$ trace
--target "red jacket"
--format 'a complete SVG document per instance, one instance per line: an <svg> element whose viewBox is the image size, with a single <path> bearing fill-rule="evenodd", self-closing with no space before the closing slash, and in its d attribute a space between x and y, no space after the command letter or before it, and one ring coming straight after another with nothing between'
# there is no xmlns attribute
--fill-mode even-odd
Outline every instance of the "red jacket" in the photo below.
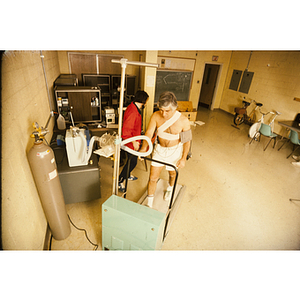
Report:
<svg viewBox="0 0 300 300"><path fill-rule="evenodd" d="M124 140L129 138L135 136L141 135L141 131L142 121L141 113L140 111L134 103L133 101L127 108L124 114L123 120L122 131L122 139ZM132 142L129 143L125 145L129 147L130 148L134 150L134 148Z"/></svg>

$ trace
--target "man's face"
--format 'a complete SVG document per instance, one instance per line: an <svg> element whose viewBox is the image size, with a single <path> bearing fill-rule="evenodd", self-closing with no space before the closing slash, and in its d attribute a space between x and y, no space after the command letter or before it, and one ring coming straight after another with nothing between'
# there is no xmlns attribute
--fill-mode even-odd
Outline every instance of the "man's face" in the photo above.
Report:
<svg viewBox="0 0 300 300"><path fill-rule="evenodd" d="M172 109L174 108L170 107L172 106L170 105L167 107L162 107L160 108L160 112L163 118L167 120L171 118L174 114L177 111Z"/></svg>

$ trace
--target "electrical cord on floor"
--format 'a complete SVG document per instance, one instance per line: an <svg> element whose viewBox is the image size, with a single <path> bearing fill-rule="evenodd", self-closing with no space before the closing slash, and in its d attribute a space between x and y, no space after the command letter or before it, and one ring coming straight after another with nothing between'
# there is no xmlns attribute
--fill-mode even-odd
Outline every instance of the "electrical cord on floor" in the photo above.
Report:
<svg viewBox="0 0 300 300"><path fill-rule="evenodd" d="M85 235L90 244L92 244L94 246L95 246L94 252L95 251L98 249L98 245L93 243L89 238L87 234L87 231L85 229L79 228L73 223L69 215L68 216L69 220L72 225L78 230L86 232L85 233ZM51 249L51 247L53 235L51 234L49 245L49 252Z"/></svg>
<svg viewBox="0 0 300 300"><path fill-rule="evenodd" d="M51 251L51 248L53 235L51 234L49 245L49 251Z"/></svg>
<svg viewBox="0 0 300 300"><path fill-rule="evenodd" d="M84 231L85 233L85 235L90 244L91 244L96 247L95 248L94 250L97 250L98 249L98 245L93 243L94 242L91 242L87 234L87 231L85 229L79 228L75 225L74 224L70 218L69 214L68 217L71 223L77 230Z"/></svg>

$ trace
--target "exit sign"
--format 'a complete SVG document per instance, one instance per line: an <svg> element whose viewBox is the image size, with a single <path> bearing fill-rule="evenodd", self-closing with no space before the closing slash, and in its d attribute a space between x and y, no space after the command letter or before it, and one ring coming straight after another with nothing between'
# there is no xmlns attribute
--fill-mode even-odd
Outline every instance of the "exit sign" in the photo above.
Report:
<svg viewBox="0 0 300 300"><path fill-rule="evenodd" d="M216 56L212 56L212 61L218 61L218 58L220 57Z"/></svg>

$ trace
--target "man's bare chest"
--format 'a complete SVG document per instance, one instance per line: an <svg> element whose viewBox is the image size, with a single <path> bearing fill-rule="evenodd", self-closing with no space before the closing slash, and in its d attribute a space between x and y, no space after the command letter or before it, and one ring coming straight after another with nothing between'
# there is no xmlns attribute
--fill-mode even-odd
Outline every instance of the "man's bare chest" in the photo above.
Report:
<svg viewBox="0 0 300 300"><path fill-rule="evenodd" d="M180 119L178 120L174 123L164 130L164 132L166 132L172 134L179 134L182 130L182 124L180 120ZM157 124L157 129L162 126L165 122L167 120L163 119L161 119L157 121L156 126Z"/></svg>

